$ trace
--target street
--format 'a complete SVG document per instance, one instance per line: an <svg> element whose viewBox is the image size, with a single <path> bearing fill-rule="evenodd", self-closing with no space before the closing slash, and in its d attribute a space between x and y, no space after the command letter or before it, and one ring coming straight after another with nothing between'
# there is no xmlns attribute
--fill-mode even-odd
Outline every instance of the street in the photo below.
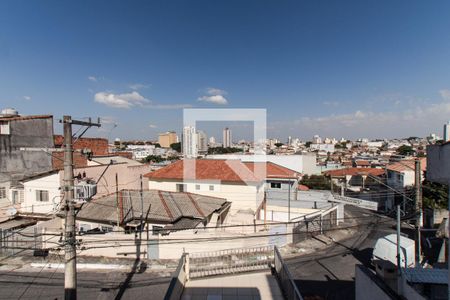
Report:
<svg viewBox="0 0 450 300"><path fill-rule="evenodd" d="M120 271L98 272L87 272L83 271L78 273L78 299L134 299L163 299L169 284L170 278L166 276L162 277L161 272L147 273L135 273L132 277L128 273ZM0 272L0 299L64 299L64 275L63 271L47 270L33 269L33 272Z"/></svg>
<svg viewBox="0 0 450 300"><path fill-rule="evenodd" d="M316 299L354 299L354 273L356 264L362 264L369 266L372 253L372 249L378 238L391 233L395 233L395 221L349 205L346 205L346 217L358 218L358 222L368 224L358 228L357 234L343 241L334 243L325 249L317 251L314 253L285 260L291 272L300 291L305 298Z"/></svg>

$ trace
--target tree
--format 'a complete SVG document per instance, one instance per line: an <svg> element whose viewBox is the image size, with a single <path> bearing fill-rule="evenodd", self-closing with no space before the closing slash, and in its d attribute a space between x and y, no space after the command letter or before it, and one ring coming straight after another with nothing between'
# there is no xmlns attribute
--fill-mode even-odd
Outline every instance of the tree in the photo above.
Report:
<svg viewBox="0 0 450 300"><path fill-rule="evenodd" d="M153 144L155 145L155 148L161 148L161 145L158 143Z"/></svg>
<svg viewBox="0 0 450 300"><path fill-rule="evenodd" d="M243 152L243 150L239 148L231 147L225 147L227 148L221 147L212 147L208 148L208 154L226 154L230 153Z"/></svg>
<svg viewBox="0 0 450 300"><path fill-rule="evenodd" d="M416 152L415 151L412 146L405 145L401 145L397 150L397 153L400 155L407 156L412 155Z"/></svg>
<svg viewBox="0 0 450 300"><path fill-rule="evenodd" d="M146 162L153 162L158 163L166 160L160 156L156 155L150 155L148 156L143 160Z"/></svg>
<svg viewBox="0 0 450 300"><path fill-rule="evenodd" d="M278 142L278 143L273 144L278 148L284 145L283 143Z"/></svg>
<svg viewBox="0 0 450 300"><path fill-rule="evenodd" d="M301 179L300 183L310 188L310 189L325 190L330 190L331 188L331 182L330 178L322 175L312 175L310 176L306 175Z"/></svg>
<svg viewBox="0 0 450 300"><path fill-rule="evenodd" d="M179 142L175 143L170 144L170 148L173 149L173 150L181 153L181 143Z"/></svg>
<svg viewBox="0 0 450 300"><path fill-rule="evenodd" d="M423 203L424 207L431 208L446 208L448 205L448 186L442 184L431 182L425 179L422 186L422 193Z"/></svg>
<svg viewBox="0 0 450 300"><path fill-rule="evenodd" d="M309 141L305 143L305 147L308 148L309 148L312 143L313 142Z"/></svg>

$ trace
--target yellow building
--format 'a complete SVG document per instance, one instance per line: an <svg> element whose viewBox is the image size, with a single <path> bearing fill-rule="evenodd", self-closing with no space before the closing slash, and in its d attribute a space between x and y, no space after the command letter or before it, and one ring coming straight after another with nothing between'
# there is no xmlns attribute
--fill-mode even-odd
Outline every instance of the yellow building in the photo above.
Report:
<svg viewBox="0 0 450 300"><path fill-rule="evenodd" d="M161 133L159 135L158 143L164 148L169 148L171 144L179 142L177 137L176 132L171 131L167 131L169 132Z"/></svg>

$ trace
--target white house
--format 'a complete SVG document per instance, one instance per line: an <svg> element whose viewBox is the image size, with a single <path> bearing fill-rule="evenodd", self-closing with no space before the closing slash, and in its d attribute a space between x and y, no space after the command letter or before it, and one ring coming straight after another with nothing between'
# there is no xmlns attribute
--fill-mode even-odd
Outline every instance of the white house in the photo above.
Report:
<svg viewBox="0 0 450 300"><path fill-rule="evenodd" d="M44 214L50 214L56 212L59 208L64 195L63 192L63 186L64 170L53 170L26 178L22 182L23 187L24 199L20 206L19 210L21 213ZM147 165L131 165L122 162L109 165L95 165L84 167L74 169L74 176L84 179L90 179L97 182L97 197L111 193L116 190L116 174L117 176L119 190L120 189L126 188L131 189L140 189L140 175L147 173L151 170L151 166ZM147 184L145 180L142 186L146 187ZM75 180L75 185L77 184L77 180Z"/></svg>
<svg viewBox="0 0 450 300"><path fill-rule="evenodd" d="M208 196L224 198L231 203L231 212L246 211L251 211L253 215L256 215L262 204L264 197L264 182L265 176L254 176L258 172L253 172L239 160L222 160L200 159L186 159L177 162L158 170L145 175L148 179L148 185L149 189L156 189L165 191L182 192L188 192Z"/></svg>

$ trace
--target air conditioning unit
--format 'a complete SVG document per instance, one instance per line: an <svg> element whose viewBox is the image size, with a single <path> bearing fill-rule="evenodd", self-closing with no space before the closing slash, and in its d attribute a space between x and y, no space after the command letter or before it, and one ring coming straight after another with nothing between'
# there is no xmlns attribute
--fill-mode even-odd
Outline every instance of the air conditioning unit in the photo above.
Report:
<svg viewBox="0 0 450 300"><path fill-rule="evenodd" d="M81 181L75 186L74 193L75 199L80 202L84 202L89 201L92 197L96 195L97 191L97 184L83 181Z"/></svg>

